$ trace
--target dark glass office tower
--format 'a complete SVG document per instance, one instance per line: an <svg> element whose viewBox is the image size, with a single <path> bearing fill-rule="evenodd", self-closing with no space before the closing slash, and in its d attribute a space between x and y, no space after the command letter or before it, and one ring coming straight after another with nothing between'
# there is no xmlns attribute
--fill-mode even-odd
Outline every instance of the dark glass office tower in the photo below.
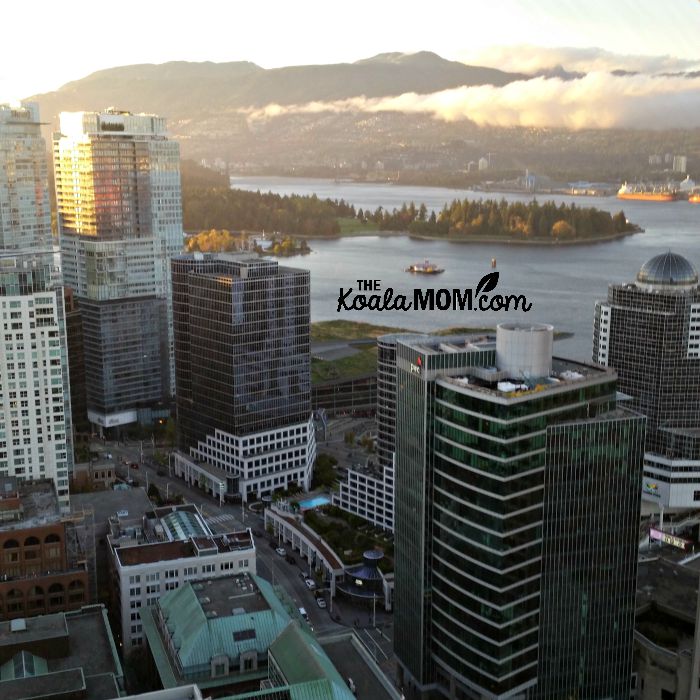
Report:
<svg viewBox="0 0 700 700"><path fill-rule="evenodd" d="M634 283L610 284L607 300L596 303L594 327L593 361L615 369L619 377L619 389L631 397L630 406L647 416L646 449L642 497L666 509L697 508L700 503L700 469L696 466L700 456L700 434L697 429L700 424L700 290L697 270L686 258L668 251L651 259L642 266Z"/></svg>
<svg viewBox="0 0 700 700"><path fill-rule="evenodd" d="M229 485L228 491L267 493L293 480L308 486L315 452L310 402L309 308L309 271L279 266L277 262L253 257L196 253L174 258L172 264L175 358L179 436L178 444L181 451L188 451L200 461L207 461L238 481ZM281 460L283 450L291 453Z"/></svg>
<svg viewBox="0 0 700 700"><path fill-rule="evenodd" d="M501 325L496 342L444 343L440 339L397 342L395 573L395 643L406 697L425 697L432 690L450 698L627 698L630 680L643 434L644 419L617 408L615 372L552 357L552 327Z"/></svg>

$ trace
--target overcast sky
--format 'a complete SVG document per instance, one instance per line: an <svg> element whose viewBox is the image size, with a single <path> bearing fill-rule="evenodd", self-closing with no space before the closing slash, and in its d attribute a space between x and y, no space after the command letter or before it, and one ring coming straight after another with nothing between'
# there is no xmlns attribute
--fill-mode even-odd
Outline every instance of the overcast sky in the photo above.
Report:
<svg viewBox="0 0 700 700"><path fill-rule="evenodd" d="M100 69L134 63L159 63L176 60L221 62L247 60L267 68L297 64L348 62L386 51L414 52L427 49L454 60L474 60L483 48L523 43L545 47L599 47L618 54L667 55L690 59L700 58L700 1L694 0L356 0L348 4L327 0L272 0L256 3L239 0L198 0L194 3L171 0L64 0L60 3L37 0L33 3L7 2L2 6L0 53L0 100L14 99L51 90Z"/></svg>

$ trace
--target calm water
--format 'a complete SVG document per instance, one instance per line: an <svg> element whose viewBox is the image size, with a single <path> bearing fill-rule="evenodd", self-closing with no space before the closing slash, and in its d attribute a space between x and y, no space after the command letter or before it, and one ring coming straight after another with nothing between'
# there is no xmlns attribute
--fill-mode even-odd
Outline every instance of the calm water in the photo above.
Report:
<svg viewBox="0 0 700 700"><path fill-rule="evenodd" d="M404 237L380 238L376 236L311 242L312 254L288 262L311 271L311 314L314 321L344 318L428 331L449 326L491 326L506 320L522 320L552 323L556 329L574 332L575 337L557 342L557 353L580 359L590 359L594 302L606 296L608 283L632 281L641 265L652 256L670 249L687 257L700 268L700 206L682 202L663 203L621 202L615 198L597 198L562 196L539 196L540 201L575 202L579 206L593 206L614 213L624 208L627 218L645 228L645 232L615 242L567 247L529 246L509 246L505 244L456 244L440 241L414 241ZM433 312L336 312L339 287L357 287L355 279L380 279L383 288L392 287L396 293L411 294L414 287L432 288L474 287L483 274L490 272L491 257L496 257L500 276L498 292L525 294L533 306L529 313ZM324 180L252 177L232 179L234 187L288 194L317 194L320 198L344 199L358 207L375 209L379 206L390 209L411 201L437 209L455 198L503 197L509 201L529 201L531 197L512 194L488 194L459 190L377 184L340 183ZM440 276L415 276L404 272L404 267L426 258L447 269Z"/></svg>

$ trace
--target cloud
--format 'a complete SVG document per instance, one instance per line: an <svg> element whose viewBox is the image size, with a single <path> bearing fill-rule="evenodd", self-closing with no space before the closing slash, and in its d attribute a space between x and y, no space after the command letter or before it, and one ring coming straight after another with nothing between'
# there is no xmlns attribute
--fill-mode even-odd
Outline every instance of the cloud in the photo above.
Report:
<svg viewBox="0 0 700 700"><path fill-rule="evenodd" d="M311 114L322 113L399 111L405 113L425 113L446 121L469 119L480 125L536 127L560 127L572 129L595 128L700 128L700 78L656 77L645 75L612 75L608 72L594 71L580 78L569 80L541 77L510 83L502 87L486 86L463 87L426 94L406 93L395 97L373 98L358 97L329 102L316 102L285 106L271 104L259 109L243 110L251 121L273 118L285 114Z"/></svg>
<svg viewBox="0 0 700 700"><path fill-rule="evenodd" d="M671 56L628 55L618 54L596 47L581 48L575 47L564 47L552 48L527 45L495 46L472 51L465 50L459 58L466 63L491 66L506 71L532 74L560 66L569 71L576 72L609 72L620 70L650 74L687 71L700 68L700 60L681 59Z"/></svg>

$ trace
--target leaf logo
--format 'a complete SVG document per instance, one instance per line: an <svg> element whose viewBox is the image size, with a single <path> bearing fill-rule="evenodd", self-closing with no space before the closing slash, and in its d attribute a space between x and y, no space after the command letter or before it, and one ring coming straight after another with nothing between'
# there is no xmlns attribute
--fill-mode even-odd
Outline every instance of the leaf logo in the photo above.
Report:
<svg viewBox="0 0 700 700"><path fill-rule="evenodd" d="M497 271L488 274L482 277L477 286L475 292L475 297L480 294L484 294L495 289L499 280L499 272Z"/></svg>

